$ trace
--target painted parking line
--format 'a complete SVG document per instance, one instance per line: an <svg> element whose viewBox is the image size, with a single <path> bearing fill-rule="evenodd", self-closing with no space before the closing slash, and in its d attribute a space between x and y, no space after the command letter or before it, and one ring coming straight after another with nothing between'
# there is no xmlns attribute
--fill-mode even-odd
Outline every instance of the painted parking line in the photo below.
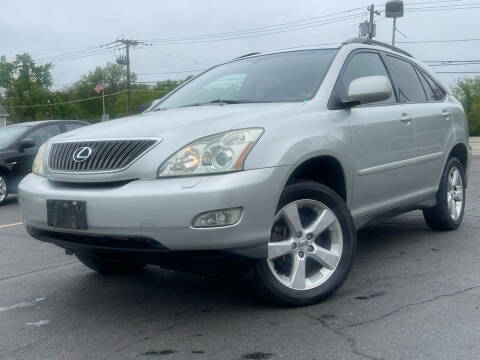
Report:
<svg viewBox="0 0 480 360"><path fill-rule="evenodd" d="M0 225L0 229L3 228L11 227L16 226L22 225L24 223L22 222L17 222L19 223L14 223L10 224Z"/></svg>

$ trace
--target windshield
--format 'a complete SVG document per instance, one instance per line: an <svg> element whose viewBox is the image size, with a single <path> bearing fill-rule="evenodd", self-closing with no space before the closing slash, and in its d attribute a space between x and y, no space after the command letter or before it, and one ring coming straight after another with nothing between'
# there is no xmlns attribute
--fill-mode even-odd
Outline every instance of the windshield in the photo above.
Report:
<svg viewBox="0 0 480 360"><path fill-rule="evenodd" d="M23 126L9 126L1 128L0 129L0 149L4 149L12 144L25 132L26 128Z"/></svg>
<svg viewBox="0 0 480 360"><path fill-rule="evenodd" d="M314 96L324 78L337 51L332 49L326 50L307 50L260 56L238 60L218 66L202 74L169 96L159 104L156 110L167 108L199 105L210 103L288 102L297 102L309 100Z"/></svg>

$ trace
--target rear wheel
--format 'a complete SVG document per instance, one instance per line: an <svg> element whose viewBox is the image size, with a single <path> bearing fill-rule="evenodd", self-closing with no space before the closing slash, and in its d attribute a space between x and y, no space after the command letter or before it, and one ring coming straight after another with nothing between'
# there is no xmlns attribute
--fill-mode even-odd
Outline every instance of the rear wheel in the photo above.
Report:
<svg viewBox="0 0 480 360"><path fill-rule="evenodd" d="M121 261L114 261L109 259L105 259L100 256L95 256L81 255L77 254L76 257L86 266L91 269L100 273L108 275L123 274L127 274L137 272L141 270L145 267L145 264L123 262Z"/></svg>
<svg viewBox="0 0 480 360"><path fill-rule="evenodd" d="M261 291L280 303L293 306L300 306L315 303L329 296L341 286L349 273L356 245L356 234L352 218L343 200L333 191L327 187L313 182L303 182L286 187L281 197L277 213L275 217L268 246L268 258L258 262L256 268L258 285Z"/></svg>
<svg viewBox="0 0 480 360"><path fill-rule="evenodd" d="M434 208L425 209L423 212L426 223L431 229L443 231L454 230L458 228L463 220L465 205L465 176L464 169L459 160L453 157L449 159L446 166L440 182L439 190L437 194L437 204Z"/></svg>
<svg viewBox="0 0 480 360"><path fill-rule="evenodd" d="M6 176L0 173L0 206L5 204L7 200L8 194L8 184Z"/></svg>

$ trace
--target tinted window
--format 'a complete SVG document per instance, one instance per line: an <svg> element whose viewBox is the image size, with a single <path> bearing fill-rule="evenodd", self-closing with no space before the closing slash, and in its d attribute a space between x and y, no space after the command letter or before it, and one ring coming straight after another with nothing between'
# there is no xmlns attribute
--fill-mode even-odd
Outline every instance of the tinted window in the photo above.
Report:
<svg viewBox="0 0 480 360"><path fill-rule="evenodd" d="M71 131L84 126L83 124L77 123L65 123L64 125L65 127L67 132L70 131Z"/></svg>
<svg viewBox="0 0 480 360"><path fill-rule="evenodd" d="M360 53L353 56L349 62L345 70L336 86L336 94L339 99L347 99L348 89L352 81L361 77L376 76L384 76L389 79L388 73L379 55L375 53ZM392 103L396 102L393 92L390 98L378 103Z"/></svg>
<svg viewBox="0 0 480 360"><path fill-rule="evenodd" d="M58 135L60 133L59 128L57 125L47 125L34 130L29 134L25 137L34 141L36 146L38 147L44 143L49 139L54 136Z"/></svg>
<svg viewBox="0 0 480 360"><path fill-rule="evenodd" d="M396 77L399 90L399 101L404 102L426 102L426 96L422 86L419 78L413 66L408 62L403 60L396 57L387 56L389 63L391 66Z"/></svg>
<svg viewBox="0 0 480 360"><path fill-rule="evenodd" d="M424 76L420 71L419 73L420 79L425 91L427 98L428 101L436 101L437 99L435 94L433 90L428 82Z"/></svg>
<svg viewBox="0 0 480 360"><path fill-rule="evenodd" d="M169 96L159 104L157 108L167 108L196 105L202 104L217 100L228 100L242 102L284 102L309 100L313 97L324 78L337 51L337 50L317 50L299 51L259 56L237 60L215 67L194 79Z"/></svg>
<svg viewBox="0 0 480 360"><path fill-rule="evenodd" d="M13 144L27 129L25 126L13 125L14 126L9 126L0 128L0 149L6 148L7 147Z"/></svg>
<svg viewBox="0 0 480 360"><path fill-rule="evenodd" d="M445 93L443 89L427 75L426 75L422 73L432 89L435 95L436 100L438 100L439 101L444 99L445 95Z"/></svg>

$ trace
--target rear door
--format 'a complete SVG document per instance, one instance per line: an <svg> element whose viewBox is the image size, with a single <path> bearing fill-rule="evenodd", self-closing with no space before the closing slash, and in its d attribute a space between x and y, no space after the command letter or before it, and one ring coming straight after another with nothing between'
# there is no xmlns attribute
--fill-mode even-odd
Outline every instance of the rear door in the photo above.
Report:
<svg viewBox="0 0 480 360"><path fill-rule="evenodd" d="M411 196L412 190L408 179L414 174L411 168L402 164L415 155L415 124L413 120L404 120L401 115L405 112L402 104L398 104L394 92L390 99L377 103L355 107L350 109L341 109L336 115L349 121L351 129L351 138L353 151L356 156L354 186L351 208L354 218L358 218L393 206L402 202ZM386 76L391 82L391 77L380 54L376 51L360 50L352 54L347 60L336 84L332 99L338 100L346 97L348 88L351 82L357 78L369 76ZM335 105L335 100L330 102L330 108Z"/></svg>
<svg viewBox="0 0 480 360"><path fill-rule="evenodd" d="M437 100L437 96L429 83L430 79L425 78L416 64L405 59L391 55L387 55L387 61L397 81L399 90L399 99L404 105L405 113L415 121L415 136L416 150L415 155L411 160L412 164L418 171L411 184L418 196L428 195L435 191L439 176L438 172L442 166L443 151L447 138L449 128L451 121L448 110L442 100Z"/></svg>

